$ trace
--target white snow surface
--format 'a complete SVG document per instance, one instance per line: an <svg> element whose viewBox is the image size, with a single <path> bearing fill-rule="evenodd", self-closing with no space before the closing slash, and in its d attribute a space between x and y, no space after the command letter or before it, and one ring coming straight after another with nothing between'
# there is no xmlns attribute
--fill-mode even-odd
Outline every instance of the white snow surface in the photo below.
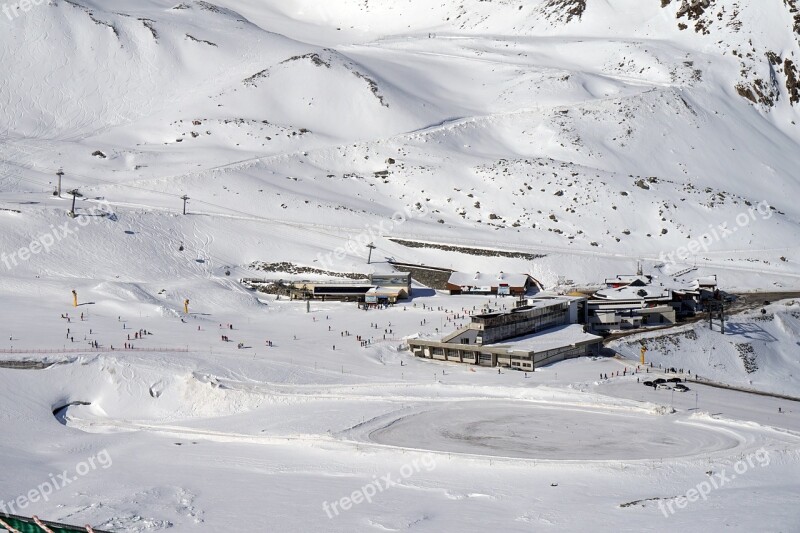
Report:
<svg viewBox="0 0 800 533"><path fill-rule="evenodd" d="M539 352L551 350L573 345L582 342L598 340L598 336L585 332L583 324L570 324L568 325L555 327L536 334L527 335L488 345L492 347L508 346L508 350L532 351Z"/></svg>
<svg viewBox="0 0 800 533"><path fill-rule="evenodd" d="M684 0L472 0L190 1L52 0L0 12L0 398L0 509L114 531L665 531L796 531L799 523L800 419L795 401L689 383L690 392L651 389L636 382L672 365L732 386L798 397L798 304L787 300L732 318L725 337L701 324L620 341L613 346L624 358L573 359L528 374L415 359L401 348L408 337L436 338L462 325L472 307L514 305L511 299L445 295L416 285L413 301L365 313L351 304L291 302L244 289L236 280L245 277L293 278L315 275L255 270L253 262L279 263L361 274L392 271L388 259L471 272L528 273L548 287L600 286L604 279L642 269L666 286L716 274L722 289L788 291L800 288L799 103L793 103L786 62L800 63L794 0L762 2L713 1L697 18L683 13ZM89 469L60 490L20 508L19 501L56 475L107 455L114 463ZM388 238L536 255L500 258L445 248L407 246ZM735 478L684 506L678 498L718 475L736 471ZM397 483L346 510L341 503L388 474ZM634 374L642 340L655 368ZM767 97L754 103L739 94L760 87ZM62 197L52 195L58 169L64 170ZM23 360L47 369L7 369ZM66 217L77 187L76 218ZM365 265L368 242L375 242L371 265Z"/></svg>
<svg viewBox="0 0 800 533"><path fill-rule="evenodd" d="M3 323L11 331L15 349L52 348L53 354L4 354L5 359L56 363L45 370L0 369L0 399L4 420L2 502L12 502L63 470L73 474L80 463L105 454L114 461L108 468L95 468L44 500L26 506L26 513L118 531L211 531L271 527L294 531L368 531L379 529L430 531L526 530L548 526L571 531L663 530L674 526L696 532L707 521L723 521L733 530L790 530L800 517L792 503L800 470L800 423L795 402L689 383L690 392L678 393L641 386L636 380L662 376L655 353L653 371L633 375L637 361L599 358L570 360L527 373L416 359L398 348L407 333L431 335L436 327L452 327L466 308L512 300L436 294L385 310L363 312L351 304L313 302L309 314L304 303L268 298L229 309L196 296L196 307L182 322L168 302L146 299L144 290L119 301L101 287L79 287L81 306L72 309L54 289L50 298L19 294L7 297ZM674 500L708 478L707 472L731 472L744 460L746 471L703 499L678 510ZM796 361L789 356L785 362L758 359L765 383L797 391ZM388 474L395 483L372 498L330 517L322 505L339 501ZM129 332L151 332L133 345L153 352L120 350ZM681 354L696 373L704 362L701 350ZM116 350L97 354L83 348L85 337ZM797 341L796 333L772 330L784 347ZM727 370L744 380L749 376L742 365ZM672 503L675 514L664 515L658 504ZM373 341L369 348L360 347L357 334ZM203 293L214 294L214 281L207 281ZM189 353L166 351L187 345Z"/></svg>

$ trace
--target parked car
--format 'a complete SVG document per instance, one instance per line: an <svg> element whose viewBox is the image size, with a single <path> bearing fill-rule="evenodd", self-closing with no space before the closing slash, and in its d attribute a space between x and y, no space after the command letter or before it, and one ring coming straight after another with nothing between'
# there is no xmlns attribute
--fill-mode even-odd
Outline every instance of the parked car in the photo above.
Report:
<svg viewBox="0 0 800 533"><path fill-rule="evenodd" d="M652 381L655 384L663 384L667 382L666 379L662 378L658 378Z"/></svg>
<svg viewBox="0 0 800 533"><path fill-rule="evenodd" d="M674 386L674 390L680 392L685 392L689 390L689 388L682 384L677 384Z"/></svg>
<svg viewBox="0 0 800 533"><path fill-rule="evenodd" d="M644 383L642 384L649 387L655 386L654 385L653 381L648 381L650 380L642 382Z"/></svg>
<svg viewBox="0 0 800 533"><path fill-rule="evenodd" d="M665 383L660 383L656 385L656 389L659 390L670 390L671 388L670 386Z"/></svg>
<svg viewBox="0 0 800 533"><path fill-rule="evenodd" d="M674 378L670 378L666 381L673 383L680 383L682 382L681 378L677 377L672 377Z"/></svg>

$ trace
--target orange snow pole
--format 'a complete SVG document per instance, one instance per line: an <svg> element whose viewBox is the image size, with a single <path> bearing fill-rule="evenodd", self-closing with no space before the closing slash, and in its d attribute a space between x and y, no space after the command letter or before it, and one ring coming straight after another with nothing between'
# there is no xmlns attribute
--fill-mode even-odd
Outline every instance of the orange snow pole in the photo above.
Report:
<svg viewBox="0 0 800 533"><path fill-rule="evenodd" d="M645 363L645 354L647 350L647 348L643 345L641 346L640 357L640 364L644 365Z"/></svg>
<svg viewBox="0 0 800 533"><path fill-rule="evenodd" d="M188 310L189 305L189 301L190 300L186 299L184 301L184 308L185 314L188 314L189 312L189 308Z"/></svg>
<svg viewBox="0 0 800 533"><path fill-rule="evenodd" d="M78 296L76 290L72 290L73 300L73 307L77 307L78 305Z"/></svg>

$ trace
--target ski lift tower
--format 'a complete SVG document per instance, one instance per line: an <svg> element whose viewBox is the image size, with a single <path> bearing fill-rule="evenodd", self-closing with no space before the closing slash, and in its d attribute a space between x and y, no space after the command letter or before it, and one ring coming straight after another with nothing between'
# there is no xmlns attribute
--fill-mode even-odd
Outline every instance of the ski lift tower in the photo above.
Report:
<svg viewBox="0 0 800 533"><path fill-rule="evenodd" d="M72 202L71 209L68 213L69 218L75 218L76 214L75 213L75 207L76 197L77 197L79 193L77 189L72 190L68 192L72 195Z"/></svg>
<svg viewBox="0 0 800 533"><path fill-rule="evenodd" d="M59 170L56 174L58 178L57 184L56 195L61 198L61 190L62 178L64 174L63 170L59 168Z"/></svg>
<svg viewBox="0 0 800 533"><path fill-rule="evenodd" d="M708 313L709 327L712 331L714 328L714 320L717 319L720 321L720 332L724 335L725 314L724 305L724 301L715 299L711 299L706 304L706 309Z"/></svg>

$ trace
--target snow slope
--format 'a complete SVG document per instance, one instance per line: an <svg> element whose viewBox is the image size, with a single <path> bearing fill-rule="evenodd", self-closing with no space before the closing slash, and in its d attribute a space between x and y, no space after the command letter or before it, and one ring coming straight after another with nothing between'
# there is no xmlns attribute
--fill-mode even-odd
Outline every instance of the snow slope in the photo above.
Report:
<svg viewBox="0 0 800 533"><path fill-rule="evenodd" d="M106 454L114 460L20 511L118 531L269 529L300 531L666 530L792 531L800 521L794 499L800 474L797 408L788 400L696 385L684 395L637 385L638 338L615 346L627 358L565 361L529 375L412 359L401 347L408 336L436 337L459 326L473 307L512 305L511 300L445 296L418 286L413 302L367 314L348 304L289 302L243 289L241 277L292 277L288 272L264 273L251 264L282 263L361 274L392 269L387 259L481 272L527 272L547 286L587 286L642 265L659 283L717 274L723 289L788 291L800 287L797 76L798 22L795 0L743 4L732 0L493 0L186 1L52 0L0 15L0 413L5 428L0 441L0 505L15 501L56 474ZM783 302L731 320L729 337L694 326L669 337L643 336L655 365L684 367L713 380L797 396L797 305ZM751 460L734 481L673 514L662 511L700 483ZM332 517L325 508L391 473L398 484ZM396 239L532 254L514 257L404 244ZM58 169L64 170L62 197L53 196ZM65 216L77 187L76 218ZM369 241L376 245L371 266L364 264Z"/></svg>
<svg viewBox="0 0 800 533"><path fill-rule="evenodd" d="M798 344L800 337L800 310L796 301L765 305L763 314L758 310L730 317L726 324L726 336L720 336L718 322L715 330L711 331L705 322L683 327L677 332L667 336L650 334L638 335L615 344L615 348L628 357L634 359L638 356L642 342L648 349L648 359L665 367L683 368L694 372L702 377L729 384L790 395L797 395L797 377L799 371Z"/></svg>
<svg viewBox="0 0 800 533"><path fill-rule="evenodd" d="M708 230L747 216L750 207L763 206L744 226L678 263L730 269L729 284L744 288L796 286L798 211L787 199L797 195L797 119L785 63L799 50L790 5L743 6L731 1L713 2L696 20L676 3L617 1L606 2L537 1L521 6L511 2L424 3L362 2L311 3L193 2L175 5L156 2L51 3L1 21L5 75L0 82L0 94L8 104L0 112L3 191L38 195L53 187L55 170L65 168L67 186L112 202L178 210L182 193L191 195L197 211L222 215L236 214L335 227L339 246L365 224L383 220L398 209L427 209L413 224L394 228L394 235L446 243L462 243L554 253L564 276L585 283L599 281L595 270L565 258L590 254L607 259L607 269L627 270L641 258L652 268ZM263 260L293 260L307 265L337 246L327 243L305 253L263 252ZM773 103L751 102L736 87L770 79ZM545 262L524 267L553 285L553 266ZM348 272L361 262L361 249L336 262L335 268ZM410 252L378 238L379 249L388 257ZM39 207L28 204L22 216L33 217ZM241 257L227 256L226 262L241 264ZM680 30L687 21L702 26Z"/></svg>
<svg viewBox="0 0 800 533"><path fill-rule="evenodd" d="M266 299L256 309L191 299L196 310L181 320L139 293L125 295L104 284L78 290L93 303L73 309L61 300L4 292L3 322L17 348L77 349L73 352L2 356L54 364L45 370L0 369L0 404L4 418L2 504L8 504L63 470L75 480L43 500L26 505L24 512L115 531L215 531L267 523L285 530L366 531L380 530L479 531L490 525L504 531L522 531L549 526L568 531L662 530L673 527L699 532L707 523L725 523L732 531L791 530L799 516L791 503L800 471L800 430L795 403L692 384L684 395L642 387L634 374L636 362L611 359L574 359L527 374L418 360L397 349L407 333L431 335L467 306L506 302L478 297L419 296L407 305L365 313L349 305L315 303L307 314L304 303ZM742 473L688 507L676 508L677 498L713 474L731 473ZM324 507L388 475L392 482L367 502L334 512ZM142 328L151 333L131 343L154 352L120 350L128 335ZM98 353L80 349L85 337L117 350ZM360 348L356 334L372 340L370 348ZM704 362L699 351L691 361L693 371ZM80 468L92 457L97 468ZM56 296L55 288L44 286L43 293ZM63 338L67 327L76 343ZM190 352L170 352L185 345Z"/></svg>

